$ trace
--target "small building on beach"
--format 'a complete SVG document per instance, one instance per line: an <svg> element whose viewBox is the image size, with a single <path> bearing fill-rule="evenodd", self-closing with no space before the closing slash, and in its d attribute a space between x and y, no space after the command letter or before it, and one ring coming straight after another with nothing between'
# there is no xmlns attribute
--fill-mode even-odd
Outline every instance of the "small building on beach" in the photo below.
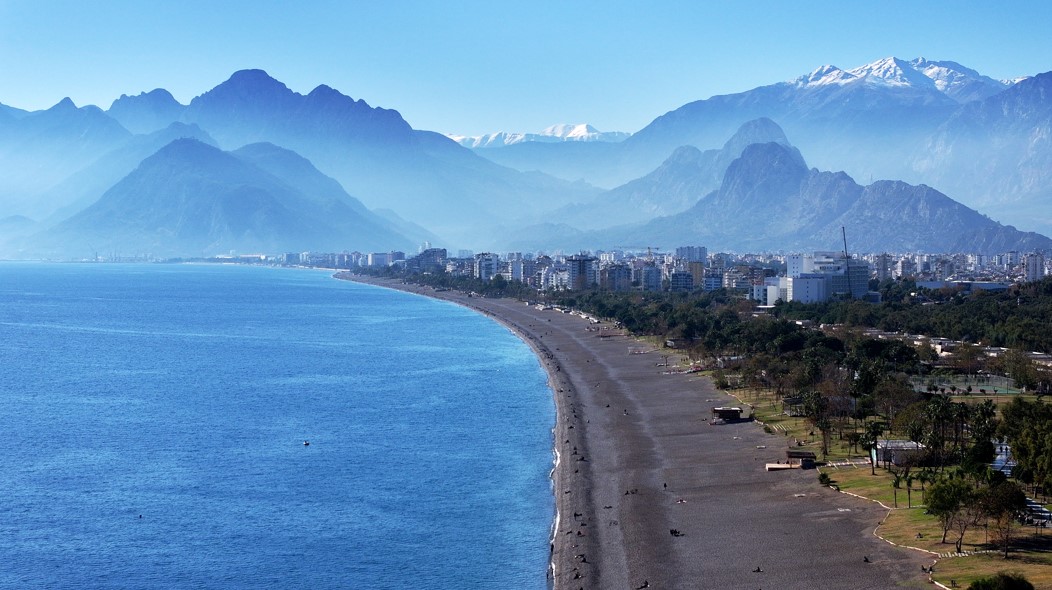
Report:
<svg viewBox="0 0 1052 590"><path fill-rule="evenodd" d="M743 409L740 407L712 407L711 424L721 424L737 422L753 420L751 416L747 417L743 417Z"/></svg>
<svg viewBox="0 0 1052 590"><path fill-rule="evenodd" d="M794 460L797 461L802 469L811 469L815 468L816 460L816 456L814 452L810 451L795 449L787 449L786 453L787 459L787 463L792 467Z"/></svg>

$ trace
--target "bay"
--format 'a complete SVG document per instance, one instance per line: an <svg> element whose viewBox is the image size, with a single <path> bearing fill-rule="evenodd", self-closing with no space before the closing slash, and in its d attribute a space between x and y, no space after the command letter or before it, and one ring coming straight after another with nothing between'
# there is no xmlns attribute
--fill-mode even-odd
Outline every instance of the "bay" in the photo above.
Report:
<svg viewBox="0 0 1052 590"><path fill-rule="evenodd" d="M549 478L554 407L542 368L528 347L503 327L462 307L413 295L332 279L327 272L236 266L1 263L0 272L0 474L0 585L19 587L164 588L543 588L554 509Z"/></svg>

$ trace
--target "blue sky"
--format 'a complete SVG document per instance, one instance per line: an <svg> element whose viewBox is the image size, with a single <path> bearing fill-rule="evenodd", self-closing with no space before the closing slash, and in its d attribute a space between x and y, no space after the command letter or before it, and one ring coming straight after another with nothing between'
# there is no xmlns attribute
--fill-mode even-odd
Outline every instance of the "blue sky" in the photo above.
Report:
<svg viewBox="0 0 1052 590"><path fill-rule="evenodd" d="M337 1L296 3L269 1L100 1L0 0L0 103L31 110L46 108L68 95L79 105L96 104L106 109L115 97L164 87L183 103L224 81L235 70L260 67L299 93L323 83L372 105L396 109L416 128L475 135L495 130L536 131L555 123L589 122L602 130L637 131L656 117L688 102L793 78L826 63L848 69L887 56L952 60L999 79L1052 71L1052 45L1046 32L1052 19L1052 2L841 2L773 1L732 2L504 1Z"/></svg>

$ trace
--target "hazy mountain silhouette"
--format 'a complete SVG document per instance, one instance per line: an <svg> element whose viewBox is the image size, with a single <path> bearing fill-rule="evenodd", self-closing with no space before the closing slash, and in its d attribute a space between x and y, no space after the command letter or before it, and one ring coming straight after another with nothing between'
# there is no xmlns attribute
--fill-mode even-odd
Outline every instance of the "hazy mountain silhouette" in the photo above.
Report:
<svg viewBox="0 0 1052 590"><path fill-rule="evenodd" d="M106 112L128 130L137 134L147 134L163 129L178 121L186 107L177 101L166 89L156 89L133 96L123 95L114 101Z"/></svg>
<svg viewBox="0 0 1052 590"><path fill-rule="evenodd" d="M574 249L596 244L676 244L705 243L736 251L799 251L840 247L841 227L845 227L853 251L981 252L1030 251L1052 248L1052 240L1044 236L1002 225L924 185L915 186L899 181L879 181L862 187L844 172L825 172L808 168L797 148L773 142L749 145L727 169L719 189L698 200L693 207L675 215L656 218L646 223L588 232L569 233L569 237L561 240L547 226L529 229L539 242L551 241L551 247ZM517 242L517 247L532 247L532 239Z"/></svg>
<svg viewBox="0 0 1052 590"><path fill-rule="evenodd" d="M40 236L37 241L45 252L78 253L86 257L96 252L172 256L207 256L229 252L338 251L355 248L364 250L406 248L413 243L390 229L389 223L369 213L332 182L327 182L309 163L292 153L273 146L249 146L239 154L228 153L194 139L178 139L143 161L136 169L106 192L97 202ZM258 163L276 170L268 173ZM325 192L315 192L317 187L326 187Z"/></svg>
<svg viewBox="0 0 1052 590"><path fill-rule="evenodd" d="M701 151L692 146L680 146L655 170L644 176L601 194L590 202L561 209L557 215L564 222L583 229L596 229L615 225L644 222L655 217L672 215L690 208L702 197L718 188L729 165L738 158L746 147L755 143L776 142L789 146L789 141L780 127L768 118L762 118L743 123L721 149Z"/></svg>
<svg viewBox="0 0 1052 590"><path fill-rule="evenodd" d="M259 69L236 72L230 79L191 101L181 120L198 124L215 137L221 147L229 150L248 143L266 141L297 151L372 207L389 207L410 221L422 224L449 239L478 239L479 227L510 221L566 202L579 201L598 192L585 185L573 184L538 174L521 173L489 162L438 133L413 130L396 111L372 107L363 101L352 99L323 84L306 95L297 94Z"/></svg>

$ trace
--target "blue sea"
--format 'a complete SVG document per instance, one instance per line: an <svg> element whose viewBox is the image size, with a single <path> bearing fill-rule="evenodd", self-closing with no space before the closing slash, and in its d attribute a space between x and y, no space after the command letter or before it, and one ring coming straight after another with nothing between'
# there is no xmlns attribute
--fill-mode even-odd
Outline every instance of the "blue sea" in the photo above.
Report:
<svg viewBox="0 0 1052 590"><path fill-rule="evenodd" d="M0 263L0 586L20 588L350 588L545 589L550 529L555 514L550 479L554 406L543 369L528 347L502 326L458 306L408 294L332 279L329 272L239 266Z"/></svg>

